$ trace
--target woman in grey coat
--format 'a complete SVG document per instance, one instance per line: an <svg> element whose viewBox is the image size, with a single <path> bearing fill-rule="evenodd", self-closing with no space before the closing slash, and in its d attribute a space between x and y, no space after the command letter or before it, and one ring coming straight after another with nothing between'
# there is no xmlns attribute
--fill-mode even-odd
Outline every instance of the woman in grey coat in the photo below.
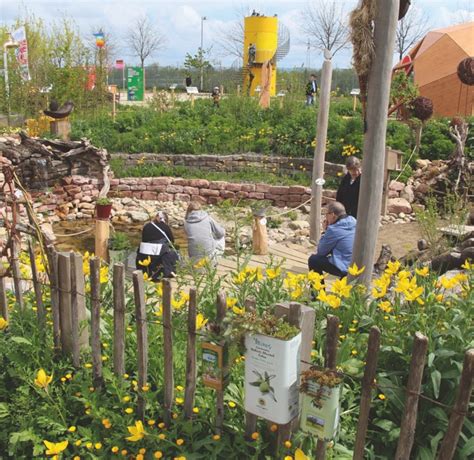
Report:
<svg viewBox="0 0 474 460"><path fill-rule="evenodd" d="M214 220L208 213L201 209L201 204L197 202L191 202L187 208L184 227L188 240L188 254L190 258L196 261L206 257L216 262L218 257L224 252L225 246L225 229Z"/></svg>

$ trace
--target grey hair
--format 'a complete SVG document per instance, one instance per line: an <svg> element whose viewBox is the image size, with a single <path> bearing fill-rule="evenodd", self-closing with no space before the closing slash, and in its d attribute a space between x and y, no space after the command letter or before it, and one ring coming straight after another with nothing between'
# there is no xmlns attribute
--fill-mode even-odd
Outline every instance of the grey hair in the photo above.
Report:
<svg viewBox="0 0 474 460"><path fill-rule="evenodd" d="M339 202L335 201L334 202L330 202L327 206L327 212L330 213L335 213L333 214L337 217L343 216L342 215L346 214L346 210L343 204Z"/></svg>
<svg viewBox="0 0 474 460"><path fill-rule="evenodd" d="M345 166L346 166L346 169L359 168L360 168L361 164L360 160L358 158L354 156L351 156L347 158Z"/></svg>
<svg viewBox="0 0 474 460"><path fill-rule="evenodd" d="M158 211L157 211L155 219L158 222L163 222L167 224L168 222L168 216L166 212L160 210Z"/></svg>

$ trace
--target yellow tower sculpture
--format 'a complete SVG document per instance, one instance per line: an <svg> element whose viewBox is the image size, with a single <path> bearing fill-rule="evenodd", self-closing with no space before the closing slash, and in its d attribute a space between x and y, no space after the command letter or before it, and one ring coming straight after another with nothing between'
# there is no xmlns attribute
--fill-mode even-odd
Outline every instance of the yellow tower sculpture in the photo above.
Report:
<svg viewBox="0 0 474 460"><path fill-rule="evenodd" d="M276 58L275 54L278 46L278 21L277 17L256 16L250 16L244 18L244 63L243 61L244 73L243 86L245 94L254 95L257 87L263 93L266 85L270 96L275 96L276 92ZM269 81L266 80L269 75Z"/></svg>

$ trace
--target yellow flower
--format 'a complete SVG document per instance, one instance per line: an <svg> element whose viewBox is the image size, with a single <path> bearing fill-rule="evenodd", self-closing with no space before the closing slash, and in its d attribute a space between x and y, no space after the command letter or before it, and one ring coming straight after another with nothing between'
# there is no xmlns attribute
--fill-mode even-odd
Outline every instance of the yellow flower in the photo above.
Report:
<svg viewBox="0 0 474 460"><path fill-rule="evenodd" d="M52 380L53 376L48 376L44 370L40 369L37 373L37 375L34 381L35 385L46 390L49 384Z"/></svg>
<svg viewBox="0 0 474 460"><path fill-rule="evenodd" d="M461 267L467 270L471 270L469 269L473 268L473 264L471 263L469 259L466 259L464 263L464 264L461 265Z"/></svg>
<svg viewBox="0 0 474 460"><path fill-rule="evenodd" d="M123 402L129 402L131 398L129 397L131 396L124 396L122 399Z"/></svg>
<svg viewBox="0 0 474 460"><path fill-rule="evenodd" d="M379 308L386 313L390 313L392 310L391 303L388 301L380 301L378 305Z"/></svg>
<svg viewBox="0 0 474 460"><path fill-rule="evenodd" d="M148 273L144 273L143 275L143 279L144 281L148 281L150 280L150 276L149 278Z"/></svg>
<svg viewBox="0 0 474 460"><path fill-rule="evenodd" d="M281 272L281 270L279 267L275 269L268 268L270 269L266 269L266 272L267 278L272 279L273 279L279 276Z"/></svg>
<svg viewBox="0 0 474 460"><path fill-rule="evenodd" d="M176 444L179 446L183 445L184 444L184 440L180 438L176 440Z"/></svg>
<svg viewBox="0 0 474 460"><path fill-rule="evenodd" d="M166 427L165 423L164 422L160 422L158 425L159 428L162 429Z"/></svg>
<svg viewBox="0 0 474 460"><path fill-rule="evenodd" d="M252 439L254 440L258 440L259 436L259 433L257 432L253 432L251 436Z"/></svg>
<svg viewBox="0 0 474 460"><path fill-rule="evenodd" d="M208 319L205 319L202 313L198 313L196 317L196 330L200 330L203 326L205 326L208 321Z"/></svg>
<svg viewBox="0 0 474 460"><path fill-rule="evenodd" d="M123 449L122 451L121 449L121 454L122 456L126 456L128 453L129 452L125 449Z"/></svg>
<svg viewBox="0 0 474 460"><path fill-rule="evenodd" d="M100 283L103 284L108 282L108 266L105 265L100 267Z"/></svg>
<svg viewBox="0 0 474 460"><path fill-rule="evenodd" d="M333 284L331 290L333 292L337 295L347 298L350 294L350 292L352 288L352 286L347 284L347 277L345 277L341 279L337 279Z"/></svg>
<svg viewBox="0 0 474 460"><path fill-rule="evenodd" d="M142 421L136 421L134 426L131 426L127 427L128 431L132 435L126 438L127 440L132 442L136 442L144 438L144 437L147 433L144 429Z"/></svg>
<svg viewBox="0 0 474 460"><path fill-rule="evenodd" d="M292 443L288 440L284 442L284 444L285 448L290 449L292 445Z"/></svg>
<svg viewBox="0 0 474 460"><path fill-rule="evenodd" d="M94 446L96 450L100 450L102 447L102 443L98 442L94 444Z"/></svg>
<svg viewBox="0 0 474 460"><path fill-rule="evenodd" d="M353 276L358 276L364 272L365 268L366 267L363 267L359 268L355 262L348 268L348 270L349 274Z"/></svg>
<svg viewBox="0 0 474 460"><path fill-rule="evenodd" d="M119 451L119 447L117 446L113 446L111 449L111 450L113 453L117 453Z"/></svg>
<svg viewBox="0 0 474 460"><path fill-rule="evenodd" d="M317 299L326 303L335 309L340 307L341 303L341 299L335 295L331 294L328 295L324 290L320 290Z"/></svg>
<svg viewBox="0 0 474 460"><path fill-rule="evenodd" d="M385 273L391 276L392 275L396 274L399 270L401 266L400 262L397 260L393 262L391 261L388 262L387 267L385 271Z"/></svg>
<svg viewBox="0 0 474 460"><path fill-rule="evenodd" d="M149 255L145 260L141 261L138 262L139 265L144 267L148 267L151 263L151 258Z"/></svg>
<svg viewBox="0 0 474 460"><path fill-rule="evenodd" d="M351 351L351 354L355 356L356 355L358 354L357 349L356 351L355 349Z"/></svg>
<svg viewBox="0 0 474 460"><path fill-rule="evenodd" d="M232 401L230 401L229 400L228 405L230 408L234 408L236 407L236 403Z"/></svg>
<svg viewBox="0 0 474 460"><path fill-rule="evenodd" d="M132 414L133 412L133 408L129 408L131 407L127 408L126 407L125 412L128 414Z"/></svg>
<svg viewBox="0 0 474 460"><path fill-rule="evenodd" d="M427 266L420 269L415 269L416 274L420 276L424 277L428 276L429 272L429 268Z"/></svg>
<svg viewBox="0 0 474 460"><path fill-rule="evenodd" d="M7 321L2 317L0 315L0 331L6 329L8 326L8 321Z"/></svg>
<svg viewBox="0 0 474 460"><path fill-rule="evenodd" d="M289 455L288 455L284 457L284 460L293 460L293 457Z"/></svg>
<svg viewBox="0 0 474 460"><path fill-rule="evenodd" d="M198 414L199 412L199 408L198 407L194 407L193 409L193 413L194 413Z"/></svg>
<svg viewBox="0 0 474 460"><path fill-rule="evenodd" d="M387 397L383 394L379 394L378 397L380 400L385 400L386 398Z"/></svg>
<svg viewBox="0 0 474 460"><path fill-rule="evenodd" d="M158 437L160 440L164 440L166 437L166 435L162 433L161 432L158 436Z"/></svg>
<svg viewBox="0 0 474 460"><path fill-rule="evenodd" d="M163 457L163 453L160 451L155 451L153 455L155 457L153 458L160 459Z"/></svg>
<svg viewBox="0 0 474 460"><path fill-rule="evenodd" d="M43 442L47 449L46 451L46 455L58 455L66 449L68 445L68 440L57 443L55 443L45 440Z"/></svg>
<svg viewBox="0 0 474 460"><path fill-rule="evenodd" d="M221 439L220 435L216 434L212 436L212 439L215 441L217 441Z"/></svg>
<svg viewBox="0 0 474 460"><path fill-rule="evenodd" d="M77 426L70 426L68 429L68 431L73 433L74 432L75 432L77 428L75 427Z"/></svg>
<svg viewBox="0 0 474 460"><path fill-rule="evenodd" d="M176 404L180 405L184 403L184 399L179 397L176 397L175 400Z"/></svg>
<svg viewBox="0 0 474 460"><path fill-rule="evenodd" d="M235 305L232 309L235 314L239 315L243 315L245 312L245 308L240 308L236 306Z"/></svg>
<svg viewBox="0 0 474 460"><path fill-rule="evenodd" d="M226 300L227 309L228 308L232 308L236 305L237 301L237 299L236 298L228 297Z"/></svg>
<svg viewBox="0 0 474 460"><path fill-rule="evenodd" d="M310 460L310 457L306 456L302 450L298 448L295 452L295 460Z"/></svg>
<svg viewBox="0 0 474 460"><path fill-rule="evenodd" d="M204 267L207 263L207 258L202 258L194 264L194 268L198 269Z"/></svg>

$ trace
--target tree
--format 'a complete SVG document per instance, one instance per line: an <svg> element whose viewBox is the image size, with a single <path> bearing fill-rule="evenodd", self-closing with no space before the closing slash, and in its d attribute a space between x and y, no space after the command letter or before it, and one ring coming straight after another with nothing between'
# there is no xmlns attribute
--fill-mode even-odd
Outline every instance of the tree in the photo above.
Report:
<svg viewBox="0 0 474 460"><path fill-rule="evenodd" d="M398 22L396 34L395 52L398 54L400 60L402 59L406 52L416 44L427 32L429 28L429 20L427 16L421 12L421 10L417 8L411 7L405 17Z"/></svg>
<svg viewBox="0 0 474 460"><path fill-rule="evenodd" d="M194 69L199 71L199 72L212 69L212 66L210 62L207 57L209 54L209 50L205 50L199 47L197 52L194 56L189 53L186 54L184 62L184 67L189 71Z"/></svg>
<svg viewBox="0 0 474 460"><path fill-rule="evenodd" d="M233 56L241 60L243 59L244 35L244 18L250 15L250 6L246 5L242 5L236 9L234 15L235 19L231 24L227 24L220 29L220 34L221 38L219 43L220 53L223 56Z"/></svg>
<svg viewBox="0 0 474 460"><path fill-rule="evenodd" d="M308 35L313 47L323 50L328 49L333 57L339 50L344 48L348 45L349 39L348 29L345 23L345 13L342 5L337 6L335 1L328 1L320 0L317 2L308 4L302 13L301 17L302 21L301 30Z"/></svg>
<svg viewBox="0 0 474 460"><path fill-rule="evenodd" d="M134 26L129 29L126 41L131 49L139 59L141 67L144 68L144 64L146 59L154 54L155 52L164 48L166 43L166 37L155 29L146 17L141 17L135 21Z"/></svg>

